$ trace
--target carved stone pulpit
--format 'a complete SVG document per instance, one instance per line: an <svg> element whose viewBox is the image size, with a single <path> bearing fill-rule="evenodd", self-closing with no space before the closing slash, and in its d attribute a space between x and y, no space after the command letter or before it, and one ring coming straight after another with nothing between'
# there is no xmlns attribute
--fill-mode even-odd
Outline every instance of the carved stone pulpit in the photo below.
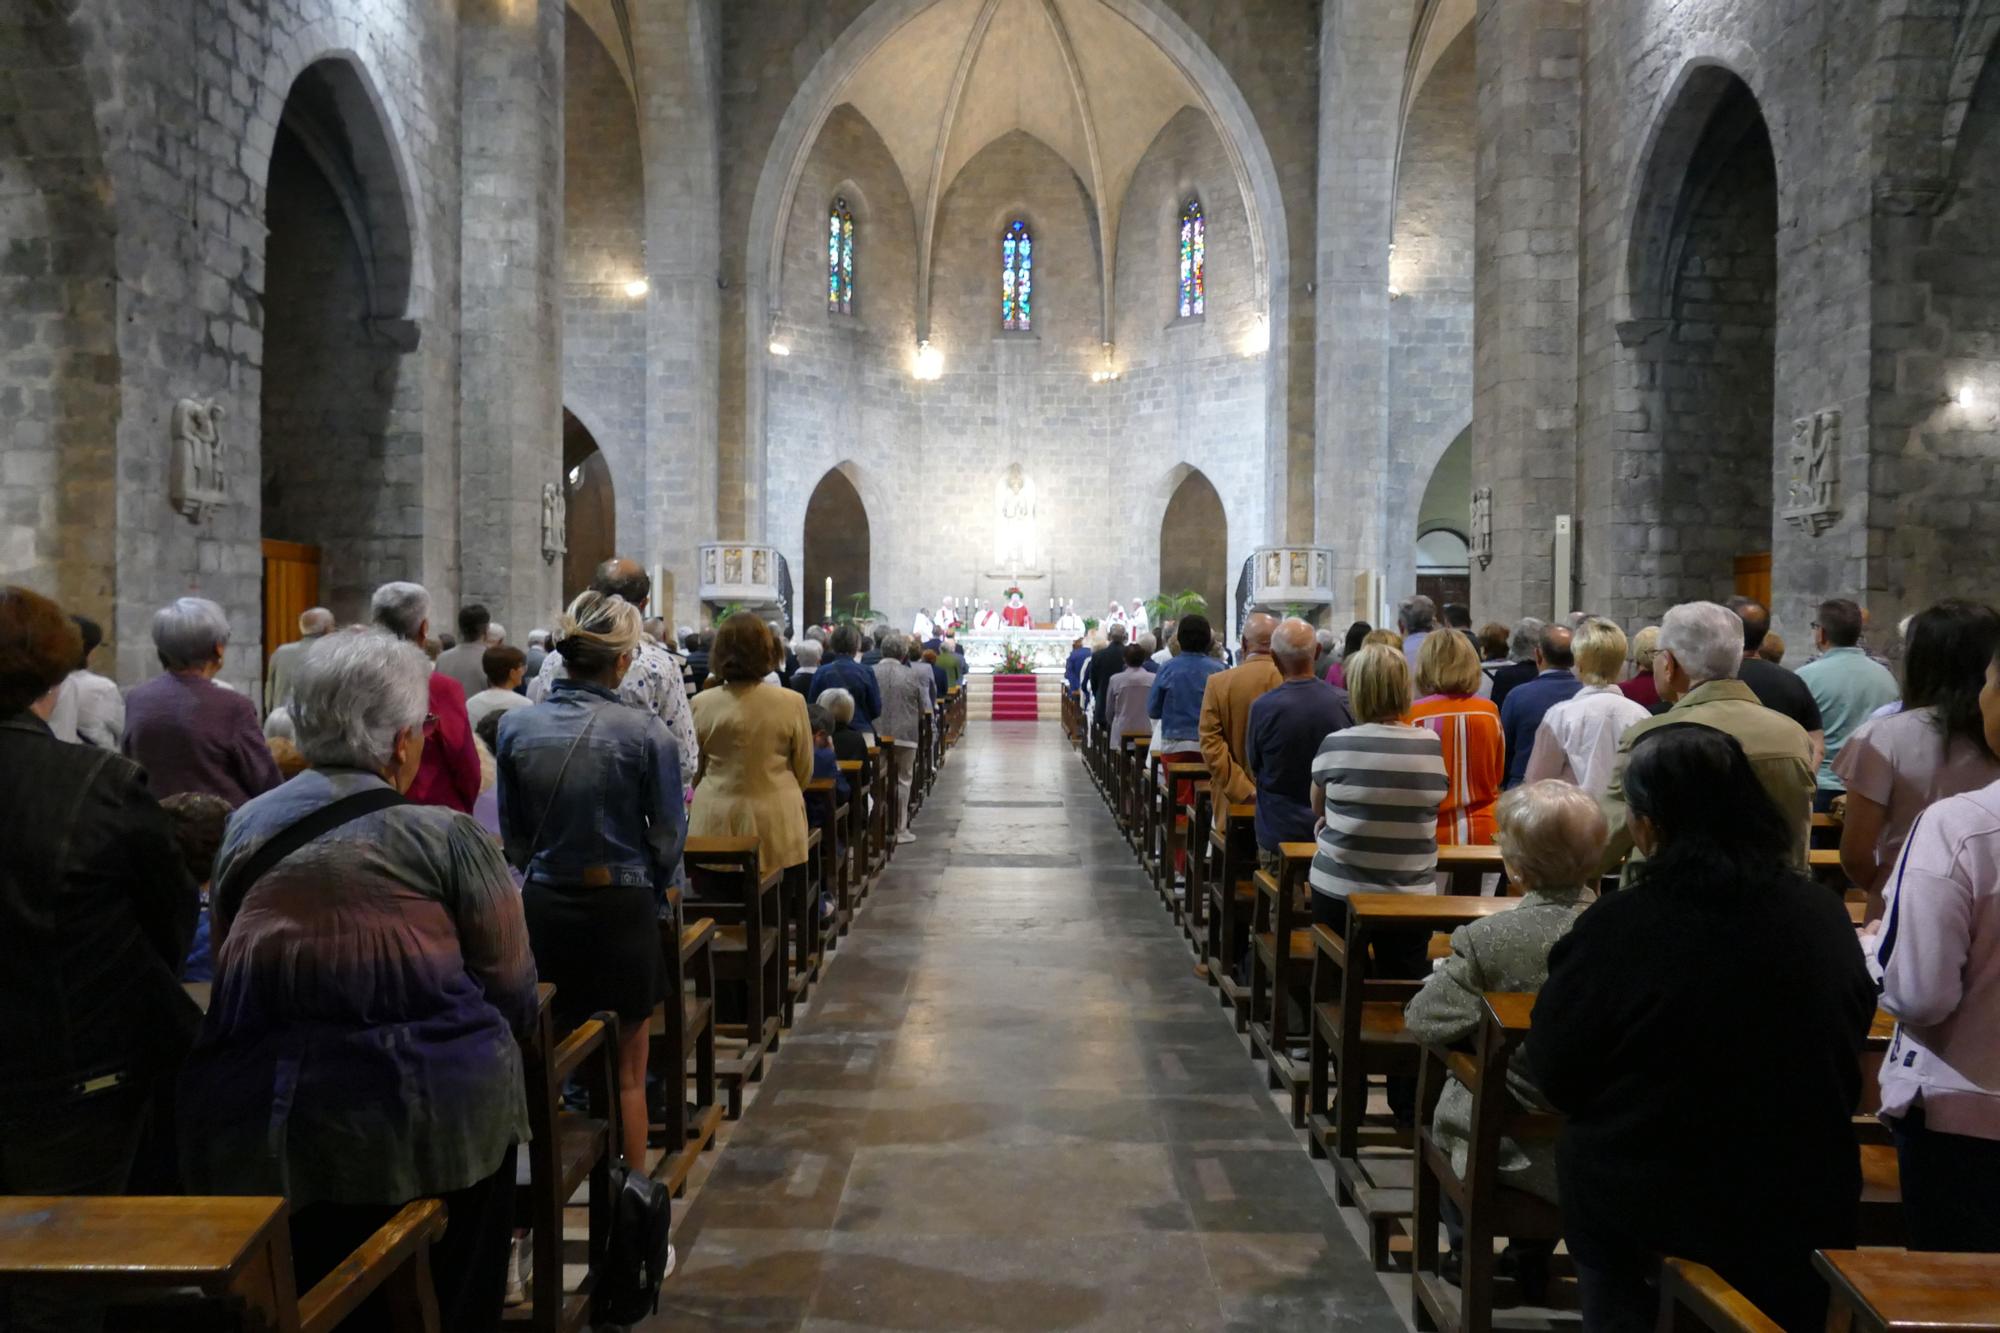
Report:
<svg viewBox="0 0 2000 1333"><path fill-rule="evenodd" d="M1328 605L1334 600L1333 579L1333 553L1330 548L1302 546L1260 547L1253 554L1251 565L1250 605L1281 607L1297 605L1312 607Z"/></svg>

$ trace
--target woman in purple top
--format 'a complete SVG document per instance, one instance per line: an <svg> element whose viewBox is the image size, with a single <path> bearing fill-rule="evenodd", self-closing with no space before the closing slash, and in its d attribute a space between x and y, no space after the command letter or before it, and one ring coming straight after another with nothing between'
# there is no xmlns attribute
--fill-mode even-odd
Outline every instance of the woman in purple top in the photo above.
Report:
<svg viewBox="0 0 2000 1333"><path fill-rule="evenodd" d="M127 697L123 753L146 769L151 788L160 797L190 791L212 793L238 806L278 785L282 779L262 732L255 706L246 696L214 683L231 636L226 614L216 602L186 596L155 613L151 633L164 673L134 688Z"/></svg>
<svg viewBox="0 0 2000 1333"><path fill-rule="evenodd" d="M1348 626L1341 651L1335 661L1328 667L1324 678L1327 683L1341 689L1345 688L1345 664L1361 647L1373 628L1367 622L1357 620Z"/></svg>

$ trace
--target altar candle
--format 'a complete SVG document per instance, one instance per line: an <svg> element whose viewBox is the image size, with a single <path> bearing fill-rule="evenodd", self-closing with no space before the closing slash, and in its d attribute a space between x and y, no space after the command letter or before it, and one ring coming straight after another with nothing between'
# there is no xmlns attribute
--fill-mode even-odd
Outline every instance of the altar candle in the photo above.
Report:
<svg viewBox="0 0 2000 1333"><path fill-rule="evenodd" d="M825 580L825 595L826 617L830 622L833 618L834 613L833 590L833 580L829 575Z"/></svg>

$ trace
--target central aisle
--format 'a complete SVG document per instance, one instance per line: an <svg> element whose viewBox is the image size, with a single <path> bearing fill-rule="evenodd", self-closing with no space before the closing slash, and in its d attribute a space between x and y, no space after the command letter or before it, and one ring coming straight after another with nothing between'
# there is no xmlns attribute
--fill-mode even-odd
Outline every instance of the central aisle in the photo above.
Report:
<svg viewBox="0 0 2000 1333"><path fill-rule="evenodd" d="M1192 955L1144 879L1055 724L976 725L954 753L915 828L834 959L823 985L676 1231L680 1265L649 1328L1033 1329L1404 1328L1208 987L1192 975Z"/></svg>

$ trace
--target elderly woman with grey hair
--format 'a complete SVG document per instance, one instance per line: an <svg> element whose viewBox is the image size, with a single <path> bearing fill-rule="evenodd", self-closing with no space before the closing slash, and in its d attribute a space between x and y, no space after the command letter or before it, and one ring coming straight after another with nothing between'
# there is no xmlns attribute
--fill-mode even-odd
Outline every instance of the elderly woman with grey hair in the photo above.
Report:
<svg viewBox="0 0 2000 1333"><path fill-rule="evenodd" d="M135 687L127 697L123 753L146 769L151 789L159 798L184 792L207 792L238 806L280 784L281 776L264 738L255 707L247 697L215 682L231 635L228 617L215 601L185 596L155 613L151 633L164 673Z"/></svg>
<svg viewBox="0 0 2000 1333"><path fill-rule="evenodd" d="M434 671L427 682L428 706L421 763L406 793L411 800L425 804L437 804L470 814L477 802L483 783L463 686L446 671ZM399 581L381 585L371 598L371 615L376 625L398 638L421 647L428 638L432 605L428 591L420 584Z"/></svg>
<svg viewBox="0 0 2000 1333"><path fill-rule="evenodd" d="M519 896L494 841L467 815L405 799L424 747L430 664L420 648L385 633L358 629L325 635L298 662L291 697L297 743L313 768L235 812L216 860L210 899L215 970L211 1007L182 1077L182 1150L190 1188L198 1194L285 1194L290 1204L293 1263L301 1290L325 1274L405 1202L434 1195L447 1203L449 1224L430 1256L444 1328L497 1327L509 1254L517 1147L528 1133L517 1036L536 1014L535 973ZM355 1315L357 1326L387 1326L386 1311Z"/></svg>
<svg viewBox="0 0 2000 1333"><path fill-rule="evenodd" d="M1406 1007L1405 1026L1417 1042L1445 1047L1469 1040L1480 1028L1486 991L1537 992L1547 977L1549 952L1594 898L1593 885L1606 842L1607 824L1595 798L1569 782L1545 779L1512 790L1501 796L1496 809L1496 839L1510 881L1524 892L1516 908L1461 926L1451 936L1451 952ZM1502 1142L1499 1170L1502 1183L1557 1202L1553 1139L1528 1143ZM1466 1086L1454 1077L1447 1082L1436 1108L1433 1133L1459 1173L1465 1172L1471 1132L1472 1095ZM1518 1275L1526 1285L1546 1285L1548 1256L1554 1242L1512 1245ZM1461 1237L1460 1218L1446 1200L1445 1219L1451 1254L1446 1257L1446 1273L1455 1276ZM1516 1099L1531 1106L1537 1098L1518 1054L1509 1084Z"/></svg>

